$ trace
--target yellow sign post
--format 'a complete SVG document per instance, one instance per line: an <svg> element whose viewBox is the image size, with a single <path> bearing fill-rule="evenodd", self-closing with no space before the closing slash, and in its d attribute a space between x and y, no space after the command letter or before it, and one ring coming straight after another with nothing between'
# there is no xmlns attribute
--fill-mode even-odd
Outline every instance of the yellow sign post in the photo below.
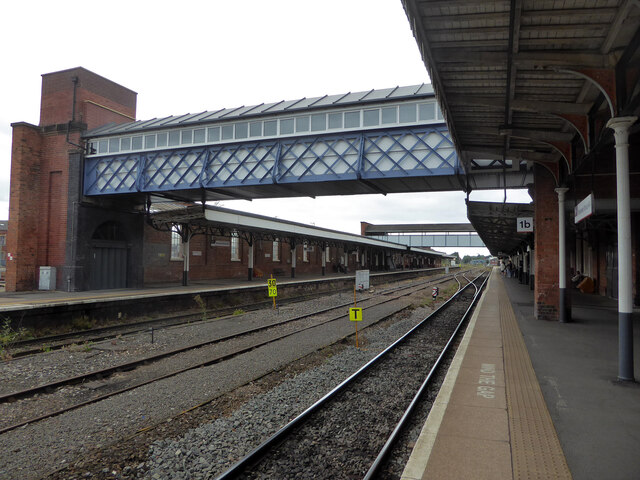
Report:
<svg viewBox="0 0 640 480"><path fill-rule="evenodd" d="M349 309L349 320L355 322L356 345L356 348L359 348L358 341L358 339L357 322L362 321L363 318L362 313L362 308L358 307L354 307Z"/></svg>
<svg viewBox="0 0 640 480"><path fill-rule="evenodd" d="M273 309L277 308L276 307L277 287L276 279L271 275L271 276L272 277L267 280L268 292L269 297L273 297Z"/></svg>

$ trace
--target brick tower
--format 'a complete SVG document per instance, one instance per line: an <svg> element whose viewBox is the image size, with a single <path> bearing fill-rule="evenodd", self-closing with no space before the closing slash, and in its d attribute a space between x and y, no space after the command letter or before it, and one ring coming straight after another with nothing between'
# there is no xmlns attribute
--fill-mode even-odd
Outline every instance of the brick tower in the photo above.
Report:
<svg viewBox="0 0 640 480"><path fill-rule="evenodd" d="M75 242L69 235L75 235L73 216L77 219L81 197L79 189L83 150L81 136L83 131L109 123L123 123L135 120L137 94L130 90L83 68L79 67L43 75L40 120L37 126L22 122L12 124L13 130L7 258L6 291L32 290L37 288L39 266L52 266L57 268L57 284L62 290L70 277L65 271L75 261L69 258L69 244Z"/></svg>

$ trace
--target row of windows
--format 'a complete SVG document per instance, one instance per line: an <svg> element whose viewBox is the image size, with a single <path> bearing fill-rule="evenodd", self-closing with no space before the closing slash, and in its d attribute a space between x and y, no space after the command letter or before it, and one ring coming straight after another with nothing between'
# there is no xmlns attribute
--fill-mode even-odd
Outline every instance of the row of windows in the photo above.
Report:
<svg viewBox="0 0 640 480"><path fill-rule="evenodd" d="M270 137L345 129L384 126L441 120L442 115L436 103L412 103L383 107L340 112L311 114L286 118L249 122L238 122L218 126L176 130L142 135L106 139L91 143L92 153L102 154L173 147L184 145L203 144Z"/></svg>
<svg viewBox="0 0 640 480"><path fill-rule="evenodd" d="M182 260L184 257L184 249L181 237L176 230L171 231L171 260ZM240 261L240 239L237 233L232 233L230 240L230 256L232 261ZM276 239L276 240L272 242L272 262L280 261L280 241ZM303 246L303 261L308 263L308 253L310 249L306 242ZM326 252L328 262L329 254L328 248Z"/></svg>

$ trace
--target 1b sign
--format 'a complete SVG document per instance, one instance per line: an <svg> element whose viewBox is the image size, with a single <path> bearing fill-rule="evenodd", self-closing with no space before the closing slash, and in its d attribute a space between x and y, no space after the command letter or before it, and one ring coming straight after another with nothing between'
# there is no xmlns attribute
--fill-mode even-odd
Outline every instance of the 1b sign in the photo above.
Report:
<svg viewBox="0 0 640 480"><path fill-rule="evenodd" d="M520 217L518 218L517 219L517 233L531 233L534 231L533 228L533 217Z"/></svg>

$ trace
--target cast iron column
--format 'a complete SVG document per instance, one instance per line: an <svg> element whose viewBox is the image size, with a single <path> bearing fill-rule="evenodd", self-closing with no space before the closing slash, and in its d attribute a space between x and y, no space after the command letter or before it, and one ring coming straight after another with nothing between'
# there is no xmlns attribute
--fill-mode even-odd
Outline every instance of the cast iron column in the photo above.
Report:
<svg viewBox="0 0 640 480"><path fill-rule="evenodd" d="M183 242L183 273L182 286L188 286L189 268L189 260L190 250L189 246L190 240L190 236L191 236L189 232L186 232L182 238Z"/></svg>
<svg viewBox="0 0 640 480"><path fill-rule="evenodd" d="M323 250L322 248L322 276L325 276L326 274L326 260L328 247L325 243Z"/></svg>
<svg viewBox="0 0 640 480"><path fill-rule="evenodd" d="M249 241L248 262L248 281L252 281L254 265L254 241L253 237L250 237Z"/></svg>
<svg viewBox="0 0 640 480"><path fill-rule="evenodd" d="M618 286L619 290L618 301L619 336L619 357L618 380L634 381L633 334L632 314L633 310L632 283L632 261L631 238L630 203L628 135L629 127L635 123L638 117L616 117L610 119L606 126L614 130L616 154L617 205L618 271Z"/></svg>
<svg viewBox="0 0 640 480"><path fill-rule="evenodd" d="M559 253L558 257L559 277L559 321L565 324L568 320L566 312L566 242L565 219L565 194L569 189L565 187L557 188L555 190L558 195L558 224L559 232L558 230Z"/></svg>

